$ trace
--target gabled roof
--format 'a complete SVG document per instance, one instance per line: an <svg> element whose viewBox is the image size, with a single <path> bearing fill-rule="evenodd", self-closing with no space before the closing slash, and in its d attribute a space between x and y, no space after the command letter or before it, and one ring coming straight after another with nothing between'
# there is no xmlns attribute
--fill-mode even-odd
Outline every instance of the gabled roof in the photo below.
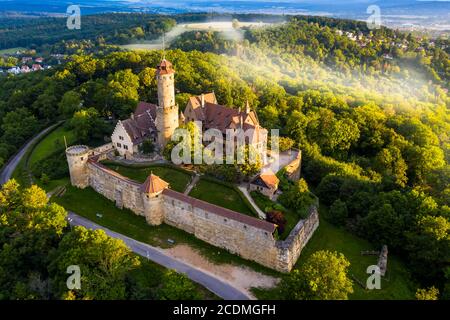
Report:
<svg viewBox="0 0 450 320"><path fill-rule="evenodd" d="M138 144L144 141L144 139L150 136L152 132L156 132L156 110L157 106L153 104L144 102L139 102L137 107L131 118L122 121L122 125L127 132L131 139L134 144Z"/></svg>
<svg viewBox="0 0 450 320"><path fill-rule="evenodd" d="M141 190L141 192L151 194L157 193L169 187L168 183L152 173L147 177L147 178L143 185L142 183Z"/></svg>
<svg viewBox="0 0 450 320"><path fill-rule="evenodd" d="M196 120L203 122L203 126L205 130L212 128L217 129L224 133L226 129L235 128L239 128L242 122L243 130L251 129L255 129L259 127L259 121L255 112L251 110L247 113L247 110L243 111L218 104L214 92L196 96L190 97L189 102L196 115ZM202 97L205 105L202 108Z"/></svg>
<svg viewBox="0 0 450 320"><path fill-rule="evenodd" d="M254 184L262 186L271 189L275 189L278 187L279 181L278 177L270 170L267 171L262 173L255 178L252 182L252 184Z"/></svg>

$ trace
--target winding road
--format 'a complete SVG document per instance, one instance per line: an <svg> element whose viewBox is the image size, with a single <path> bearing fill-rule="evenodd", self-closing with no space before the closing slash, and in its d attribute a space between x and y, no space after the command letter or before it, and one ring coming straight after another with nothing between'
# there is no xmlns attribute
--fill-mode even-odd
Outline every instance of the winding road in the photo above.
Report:
<svg viewBox="0 0 450 320"><path fill-rule="evenodd" d="M100 229L104 230L109 236L123 240L130 248L133 252L167 268L173 269L184 274L193 281L203 286L218 296L226 300L244 300L253 299L244 291L235 287L224 279L222 279L208 272L195 267L168 255L162 250L156 247L151 246L110 230L72 212L68 212L68 220L71 226L83 226L92 230ZM27 142L19 151L8 163L0 174L0 183L3 184L11 178L13 172L27 151L33 144L37 140L59 124L56 124L47 128Z"/></svg>
<svg viewBox="0 0 450 320"><path fill-rule="evenodd" d="M0 174L0 184L2 185L6 182L11 178L13 172L27 151L33 144L35 142L61 123L57 123L45 129L31 139L19 150L17 154L10 159L10 160L4 167Z"/></svg>

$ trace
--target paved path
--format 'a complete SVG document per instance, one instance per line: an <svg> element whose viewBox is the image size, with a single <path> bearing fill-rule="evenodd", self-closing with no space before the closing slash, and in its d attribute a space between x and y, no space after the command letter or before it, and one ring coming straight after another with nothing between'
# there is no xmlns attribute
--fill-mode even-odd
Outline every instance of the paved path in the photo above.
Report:
<svg viewBox="0 0 450 320"><path fill-rule="evenodd" d="M81 225L88 228L95 229L103 229L110 236L121 239L130 247L132 251L167 268L173 269L184 274L193 281L200 284L223 299L232 300L248 300L252 298L245 292L233 286L223 279L221 279L210 273L183 262L168 255L160 249L135 240L96 224L87 219L79 216L72 212L68 212L69 223L72 225ZM0 182L2 184L9 180L13 172L22 158L33 142L40 138L55 126L56 124L44 130L33 138L24 146L18 152L4 168L0 175Z"/></svg>
<svg viewBox="0 0 450 320"><path fill-rule="evenodd" d="M199 180L200 179L200 175L196 174L192 180L189 184L184 192L185 195L188 195Z"/></svg>
<svg viewBox="0 0 450 320"><path fill-rule="evenodd" d="M38 134L26 143L18 152L4 167L1 173L0 174L0 184L2 185L8 181L11 177L13 172L22 158L26 152L34 142L51 130L56 126L60 124L58 123L56 124L51 126L45 129Z"/></svg>
<svg viewBox="0 0 450 320"><path fill-rule="evenodd" d="M109 236L123 240L132 251L167 268L173 269L188 276L192 280L202 285L220 297L227 300L247 300L251 298L244 292L234 287L225 281L208 272L196 268L182 261L167 255L163 250L135 240L96 224L72 212L69 212L68 217L69 223L72 225L79 225L93 230L100 229L104 230Z"/></svg>
<svg viewBox="0 0 450 320"><path fill-rule="evenodd" d="M266 220L266 215L257 205L251 196L245 184L240 184L238 187L239 189L244 195L248 200L253 207L258 213L259 218Z"/></svg>

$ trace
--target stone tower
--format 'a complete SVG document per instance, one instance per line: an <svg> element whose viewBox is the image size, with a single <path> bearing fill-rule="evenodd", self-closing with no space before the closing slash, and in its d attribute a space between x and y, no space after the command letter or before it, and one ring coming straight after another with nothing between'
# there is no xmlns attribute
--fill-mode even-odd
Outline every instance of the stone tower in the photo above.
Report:
<svg viewBox="0 0 450 320"><path fill-rule="evenodd" d="M89 184L89 174L87 164L88 159L89 155L89 147L82 145L74 145L66 149L66 155L69 168L71 184L79 188L86 188Z"/></svg>
<svg viewBox="0 0 450 320"><path fill-rule="evenodd" d="M157 74L156 72L157 79L158 101L156 125L158 133L158 142L160 147L164 148L175 130L179 125L178 106L175 101L174 70L171 63L164 58L157 67Z"/></svg>
<svg viewBox="0 0 450 320"><path fill-rule="evenodd" d="M153 225L159 225L163 223L164 219L163 197L159 195L170 185L168 183L152 173L151 173L141 187L141 193L143 198L144 210L144 215L148 224Z"/></svg>

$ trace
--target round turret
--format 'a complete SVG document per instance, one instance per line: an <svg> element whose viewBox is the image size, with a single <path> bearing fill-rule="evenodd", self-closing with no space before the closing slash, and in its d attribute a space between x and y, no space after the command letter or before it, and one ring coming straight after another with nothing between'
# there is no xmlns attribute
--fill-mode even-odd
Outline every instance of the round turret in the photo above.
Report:
<svg viewBox="0 0 450 320"><path fill-rule="evenodd" d="M66 149L66 155L68 163L71 182L72 185L81 188L85 188L89 183L89 174L87 164L88 159L90 150L88 146L82 145L74 145Z"/></svg>

